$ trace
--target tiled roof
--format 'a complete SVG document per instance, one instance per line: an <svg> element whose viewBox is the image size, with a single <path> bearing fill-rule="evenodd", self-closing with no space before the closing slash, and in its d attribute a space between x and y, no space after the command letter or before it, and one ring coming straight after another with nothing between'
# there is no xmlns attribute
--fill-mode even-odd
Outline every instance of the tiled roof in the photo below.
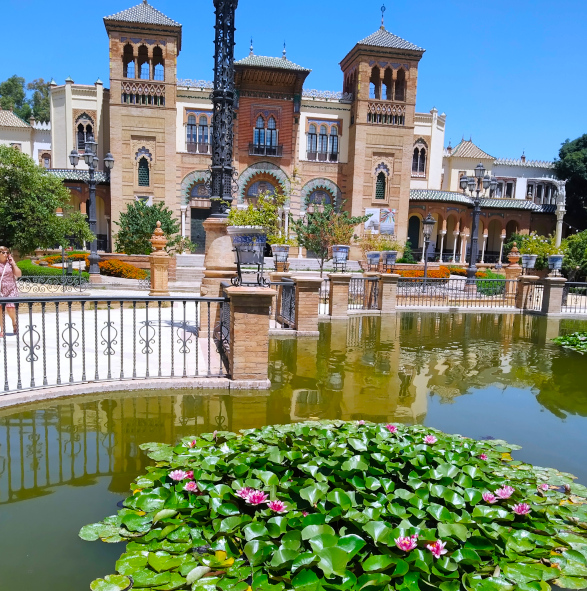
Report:
<svg viewBox="0 0 587 591"><path fill-rule="evenodd" d="M383 26L374 33L358 42L359 45L366 45L380 47L409 50L421 52L426 50L413 44L387 31Z"/></svg>
<svg viewBox="0 0 587 591"><path fill-rule="evenodd" d="M494 161L495 166L496 165L526 167L552 169L555 164L551 161L527 160L524 161L521 159L499 158Z"/></svg>
<svg viewBox="0 0 587 591"><path fill-rule="evenodd" d="M237 61L235 61L235 65L268 68L293 70L303 72L309 72L312 71L296 64L285 58L260 56L254 55L250 55L245 58Z"/></svg>
<svg viewBox="0 0 587 591"><path fill-rule="evenodd" d="M103 18L106 21L118 21L141 24L149 24L176 27L181 27L181 24L171 19L152 6L145 0L140 4L109 16Z"/></svg>
<svg viewBox="0 0 587 591"><path fill-rule="evenodd" d="M23 120L13 112L9 110L2 110L0 107L0 126L3 127L29 128L31 126Z"/></svg>
<svg viewBox="0 0 587 591"><path fill-rule="evenodd" d="M462 140L456 147L452 149L452 153L451 156L456 157L462 158L483 159L496 159L492 156L491 156L482 150L477 146L470 140Z"/></svg>
<svg viewBox="0 0 587 591"><path fill-rule="evenodd" d="M89 182L89 173L87 170L65 169L49 169L48 172L64 181L70 181L74 182L76 181ZM105 184L109 184L109 177L104 171L95 171L95 178L97 183Z"/></svg>
<svg viewBox="0 0 587 591"><path fill-rule="evenodd" d="M523 199L491 198L481 198L480 203L482 208L529 210L538 213L555 213L556 209L556 205L539 205L529 200ZM410 189L410 201L428 201L463 204L472 207L473 205L473 198L462 193L424 189Z"/></svg>

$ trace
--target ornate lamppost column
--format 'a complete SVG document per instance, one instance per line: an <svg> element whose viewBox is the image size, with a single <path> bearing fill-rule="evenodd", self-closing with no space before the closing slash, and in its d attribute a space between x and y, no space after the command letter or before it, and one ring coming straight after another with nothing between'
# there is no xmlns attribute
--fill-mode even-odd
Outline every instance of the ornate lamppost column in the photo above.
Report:
<svg viewBox="0 0 587 591"><path fill-rule="evenodd" d="M232 204L234 168L233 163L233 126L235 93L234 70L234 53L235 13L239 0L214 0L216 18L215 29L215 41L214 88L212 93L213 115L211 144L212 152L211 181L212 217L219 218L226 218Z"/></svg>
<svg viewBox="0 0 587 591"><path fill-rule="evenodd" d="M566 203L566 181L559 181L558 183L557 196L556 200L557 204L556 214L557 218L556 231L555 245L557 248L560 247L562 241L563 221L566 211L565 207Z"/></svg>

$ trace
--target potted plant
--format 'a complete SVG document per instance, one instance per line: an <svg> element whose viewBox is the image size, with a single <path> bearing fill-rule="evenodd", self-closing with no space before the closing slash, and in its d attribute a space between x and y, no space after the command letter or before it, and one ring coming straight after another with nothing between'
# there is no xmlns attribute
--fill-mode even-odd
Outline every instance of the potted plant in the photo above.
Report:
<svg viewBox="0 0 587 591"><path fill-rule="evenodd" d="M295 245L295 241L282 235L272 235L268 237L270 242L276 270L285 272L289 269L288 256L289 258L290 247Z"/></svg>
<svg viewBox="0 0 587 591"><path fill-rule="evenodd" d="M534 269L538 255L536 254L523 254L522 257L522 267L525 269Z"/></svg>
<svg viewBox="0 0 587 591"><path fill-rule="evenodd" d="M533 232L527 236L520 236L520 242L517 242L520 254L522 255L522 265L524 268L531 269L543 270L548 268L553 269L561 269L563 252L561 248L556 246L555 236L550 236L546 237ZM557 267L551 267L550 256L556 257L551 262Z"/></svg>
<svg viewBox="0 0 587 591"><path fill-rule="evenodd" d="M382 252L378 251L370 251L366 253L369 270L373 269L378 270Z"/></svg>

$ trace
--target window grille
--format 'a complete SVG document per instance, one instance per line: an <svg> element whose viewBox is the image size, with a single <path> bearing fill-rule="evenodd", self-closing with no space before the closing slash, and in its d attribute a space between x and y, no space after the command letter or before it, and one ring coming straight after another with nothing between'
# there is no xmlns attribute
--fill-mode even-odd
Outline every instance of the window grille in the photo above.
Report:
<svg viewBox="0 0 587 591"><path fill-rule="evenodd" d="M148 160L143 156L139 162L138 171L138 185L144 187L148 187L150 184L150 174Z"/></svg>
<svg viewBox="0 0 587 591"><path fill-rule="evenodd" d="M383 200L385 198L386 180L384 172L380 172L377 176L376 185L375 198Z"/></svg>

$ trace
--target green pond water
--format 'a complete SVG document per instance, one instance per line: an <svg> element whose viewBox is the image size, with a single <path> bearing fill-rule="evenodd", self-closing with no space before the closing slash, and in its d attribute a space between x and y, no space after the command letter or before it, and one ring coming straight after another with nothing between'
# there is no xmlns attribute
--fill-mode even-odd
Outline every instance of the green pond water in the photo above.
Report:
<svg viewBox="0 0 587 591"><path fill-rule="evenodd" d="M224 429L235 430L318 418L419 423L476 438L498 437L523 446L516 458L574 473L587 486L587 357L557 347L549 341L557 335L587 329L587 322L517 315L402 313L390 318L356 317L346 322L323 323L319 340L272 340L270 375L273 385L269 392L156 391L107 394L34 405L0 412L0 589L8 591L83 591L94 578L111 573L124 545L82 542L77 536L80 527L117 512L117 504L127 496L130 483L149 463L139 444L150 441L175 442L183 436Z"/></svg>

